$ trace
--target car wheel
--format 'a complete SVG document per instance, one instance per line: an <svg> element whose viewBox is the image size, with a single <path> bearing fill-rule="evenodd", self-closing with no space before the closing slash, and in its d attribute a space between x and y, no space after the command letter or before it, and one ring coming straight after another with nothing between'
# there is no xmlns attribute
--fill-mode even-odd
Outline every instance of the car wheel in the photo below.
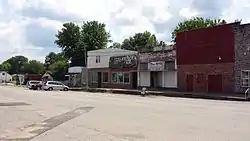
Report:
<svg viewBox="0 0 250 141"><path fill-rule="evenodd" d="M64 88L64 91L68 91L68 88Z"/></svg>
<svg viewBox="0 0 250 141"><path fill-rule="evenodd" d="M47 89L50 91L52 91L54 89L51 87Z"/></svg>

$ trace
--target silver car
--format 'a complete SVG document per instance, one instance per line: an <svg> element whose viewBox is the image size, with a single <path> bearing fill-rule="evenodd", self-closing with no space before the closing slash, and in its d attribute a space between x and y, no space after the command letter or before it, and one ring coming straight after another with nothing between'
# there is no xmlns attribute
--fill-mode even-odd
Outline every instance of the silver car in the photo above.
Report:
<svg viewBox="0 0 250 141"><path fill-rule="evenodd" d="M57 81L48 81L44 83L42 88L45 90L51 91L54 90L68 91L69 89L69 87L65 85L61 82Z"/></svg>

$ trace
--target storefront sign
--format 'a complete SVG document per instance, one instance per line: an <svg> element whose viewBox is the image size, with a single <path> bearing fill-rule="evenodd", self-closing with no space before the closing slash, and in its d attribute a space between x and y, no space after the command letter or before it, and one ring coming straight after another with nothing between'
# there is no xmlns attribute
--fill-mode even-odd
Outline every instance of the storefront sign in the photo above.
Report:
<svg viewBox="0 0 250 141"><path fill-rule="evenodd" d="M136 55L128 55L126 56L120 56L110 57L110 62L109 60L110 68L133 68L137 66L137 59Z"/></svg>
<svg viewBox="0 0 250 141"><path fill-rule="evenodd" d="M156 62L152 62L148 63L148 70L151 71L164 71L165 66L165 62L163 61L158 61Z"/></svg>
<svg viewBox="0 0 250 141"><path fill-rule="evenodd" d="M146 63L160 61L174 61L176 57L176 51L174 50L167 50L165 51L157 51L145 53L140 53L139 57L140 59L140 63Z"/></svg>

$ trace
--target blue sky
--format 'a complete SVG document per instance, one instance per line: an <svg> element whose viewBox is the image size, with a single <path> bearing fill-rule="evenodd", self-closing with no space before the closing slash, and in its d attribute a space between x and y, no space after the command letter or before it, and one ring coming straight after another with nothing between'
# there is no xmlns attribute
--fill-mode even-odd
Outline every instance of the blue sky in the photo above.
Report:
<svg viewBox="0 0 250 141"><path fill-rule="evenodd" d="M14 55L24 55L32 59L36 59L40 61L44 61L44 56L49 52L54 51L58 53L59 49L54 43L55 35L64 22L72 21L80 24L86 20L97 20L106 23L107 29L111 34L114 41L121 41L125 38L132 35L137 32L142 32L146 30L156 34L158 39L166 41L170 41L171 33L177 23L181 20L195 16L201 16L215 18L223 18L230 22L236 19L242 19L244 23L250 22L250 17L246 16L250 11L250 0L167 0L84 0L0 0L0 62Z"/></svg>

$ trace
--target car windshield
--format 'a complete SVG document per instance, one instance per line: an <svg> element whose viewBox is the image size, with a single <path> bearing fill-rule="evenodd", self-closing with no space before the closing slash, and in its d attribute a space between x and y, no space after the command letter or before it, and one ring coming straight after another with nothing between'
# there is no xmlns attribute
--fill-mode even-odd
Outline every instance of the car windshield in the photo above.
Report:
<svg viewBox="0 0 250 141"><path fill-rule="evenodd" d="M30 84L39 84L41 82L37 81L31 81Z"/></svg>

